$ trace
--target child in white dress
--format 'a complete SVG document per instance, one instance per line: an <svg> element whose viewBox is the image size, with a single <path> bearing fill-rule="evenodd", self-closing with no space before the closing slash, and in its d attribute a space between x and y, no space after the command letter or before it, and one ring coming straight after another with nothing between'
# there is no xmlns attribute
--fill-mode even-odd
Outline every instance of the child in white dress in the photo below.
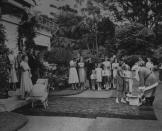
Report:
<svg viewBox="0 0 162 131"><path fill-rule="evenodd" d="M91 79L92 89L95 90L96 78L96 74L95 70L92 70L92 73L90 77Z"/></svg>
<svg viewBox="0 0 162 131"><path fill-rule="evenodd" d="M96 69L95 68L96 74L96 81L98 90L101 90L102 76L102 69L100 64L99 63Z"/></svg>

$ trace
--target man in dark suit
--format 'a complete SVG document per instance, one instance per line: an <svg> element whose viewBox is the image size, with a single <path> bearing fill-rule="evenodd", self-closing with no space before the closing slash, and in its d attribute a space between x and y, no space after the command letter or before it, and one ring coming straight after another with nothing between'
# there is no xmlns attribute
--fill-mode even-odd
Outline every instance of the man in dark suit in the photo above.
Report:
<svg viewBox="0 0 162 131"><path fill-rule="evenodd" d="M32 77L31 80L32 78L32 83L35 84L37 80L36 69L37 71L37 65L38 65L36 61L36 57L35 56L34 51L32 48L28 54L28 59L29 57L28 63L31 70Z"/></svg>
<svg viewBox="0 0 162 131"><path fill-rule="evenodd" d="M90 89L92 89L92 85L90 75L91 77L92 71L93 70L95 69L95 65L92 61L90 57L87 63L86 62L87 72L87 78L89 82Z"/></svg>

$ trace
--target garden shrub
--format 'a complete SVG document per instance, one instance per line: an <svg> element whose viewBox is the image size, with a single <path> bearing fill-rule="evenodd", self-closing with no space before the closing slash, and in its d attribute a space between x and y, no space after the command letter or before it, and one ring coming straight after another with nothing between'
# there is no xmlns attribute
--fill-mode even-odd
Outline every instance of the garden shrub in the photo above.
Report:
<svg viewBox="0 0 162 131"><path fill-rule="evenodd" d="M140 56L138 55L129 55L131 56L127 56L123 57L124 62L130 66L131 67L138 61Z"/></svg>
<svg viewBox="0 0 162 131"><path fill-rule="evenodd" d="M54 48L50 51L45 53L45 57L44 57L46 61L50 62L48 63L62 64L66 64L67 65L72 58L72 53L69 49L61 47L56 47Z"/></svg>

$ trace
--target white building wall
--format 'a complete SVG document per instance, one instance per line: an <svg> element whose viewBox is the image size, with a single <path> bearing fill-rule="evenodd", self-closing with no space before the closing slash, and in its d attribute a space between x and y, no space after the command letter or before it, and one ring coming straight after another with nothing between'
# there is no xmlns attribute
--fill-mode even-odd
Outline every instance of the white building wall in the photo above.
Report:
<svg viewBox="0 0 162 131"><path fill-rule="evenodd" d="M2 24L4 25L6 34L6 42L5 42L8 48L14 51L15 54L17 54L18 50L17 40L18 38L18 27L20 20L20 19L11 15L3 15L2 18ZM47 47L49 51L50 49L50 41L51 33L42 29L43 30L38 30L36 34L35 42L36 44L37 45L45 47Z"/></svg>
<svg viewBox="0 0 162 131"><path fill-rule="evenodd" d="M16 17L9 15L3 15L2 18L2 24L4 25L6 34L6 42L5 42L8 48L14 51L15 55L18 51L18 47L17 42L18 34L17 30L18 28L18 24L20 21L21 20Z"/></svg>

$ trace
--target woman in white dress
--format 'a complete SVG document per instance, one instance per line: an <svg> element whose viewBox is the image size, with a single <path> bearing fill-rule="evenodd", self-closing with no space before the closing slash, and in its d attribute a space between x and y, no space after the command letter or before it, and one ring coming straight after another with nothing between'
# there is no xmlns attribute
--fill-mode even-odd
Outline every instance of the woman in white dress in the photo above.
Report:
<svg viewBox="0 0 162 131"><path fill-rule="evenodd" d="M69 78L69 85L70 83L72 85L72 89L77 89L76 85L79 83L78 73L77 72L76 68L76 64L74 60L71 60L70 63Z"/></svg>
<svg viewBox="0 0 162 131"><path fill-rule="evenodd" d="M15 67L16 69L15 64L16 66L16 60L14 55L12 51L11 52L8 56L10 63L11 67L10 65L10 73L9 82L11 86L12 84L12 87L15 91L16 87L16 83L18 82L16 71Z"/></svg>
<svg viewBox="0 0 162 131"><path fill-rule="evenodd" d="M31 79L31 75L30 68L28 64L28 57L29 56L26 55L22 56L22 63L21 61L20 66L22 70L21 77L20 92L23 99L29 96L30 96L31 91L33 87L33 85Z"/></svg>
<svg viewBox="0 0 162 131"><path fill-rule="evenodd" d="M79 64L78 62L79 70L79 78L81 89L84 89L85 88L86 76L84 65L85 67L85 65L83 61L83 57L81 57L80 60Z"/></svg>
<svg viewBox="0 0 162 131"><path fill-rule="evenodd" d="M117 75L119 64L116 58L115 61L112 65L113 75L113 88L116 88L117 86Z"/></svg>
<svg viewBox="0 0 162 131"><path fill-rule="evenodd" d="M103 78L104 84L104 88L109 89L111 88L111 63L106 56L104 63L103 61L104 69L104 70L102 74L103 74L103 76L104 80Z"/></svg>
<svg viewBox="0 0 162 131"><path fill-rule="evenodd" d="M95 69L96 73L96 81L98 90L101 90L102 76L102 69L100 64L97 65L99 66Z"/></svg>

